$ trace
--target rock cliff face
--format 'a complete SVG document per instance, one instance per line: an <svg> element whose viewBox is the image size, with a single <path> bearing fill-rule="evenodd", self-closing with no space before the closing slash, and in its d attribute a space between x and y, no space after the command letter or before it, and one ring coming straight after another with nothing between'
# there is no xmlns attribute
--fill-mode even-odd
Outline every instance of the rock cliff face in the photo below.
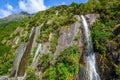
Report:
<svg viewBox="0 0 120 80"><path fill-rule="evenodd" d="M57 79L61 80L65 79L82 80L89 80L88 77L88 73L86 65L85 55L85 51L88 47L86 43L84 42L86 41L85 36L84 29L81 17L80 18L81 14L77 15L75 14L77 13L71 13L75 11L68 12L72 9L73 8L68 8L68 11L67 10L62 13L62 10L58 10L54 7L53 10L49 11L49 10L35 15L31 20L25 23L18 26L14 29L13 33L11 33L9 37L4 37L1 42L4 44L12 46L11 50L15 50L16 52L10 77L16 77L16 78L21 80L25 79L25 76L28 80L32 78L31 77L35 79L36 80L40 79L47 80L51 79L52 80L57 80ZM102 14L102 18L101 14L86 14L84 16L87 22L90 26L89 27L90 30L92 35L90 35L93 39L94 49L96 56L96 62L98 65L97 71L99 72L101 79L102 80L118 80L120 77L120 67L119 69L120 63L120 32L120 25L119 21L115 24L111 20L108 24L99 20L103 20L104 19L101 19L106 17ZM0 78L1 79L8 79L7 75ZM119 20L119 16L120 15L116 15L115 20ZM67 9L67 6L61 6L63 7ZM8 60L5 54L5 60ZM52 14L49 17L48 13ZM65 15L68 13L70 15ZM111 26L115 26L114 28ZM106 27L107 24L107 29Z"/></svg>
<svg viewBox="0 0 120 80"><path fill-rule="evenodd" d="M82 80L86 79L87 80L88 77L86 75L86 70L85 65L86 67L84 56L83 57L84 52L85 44L84 45L83 27L80 16L78 15L75 16L75 17L77 20L77 22L76 22L67 28L65 28L61 29L59 34L60 34L59 38L58 39L58 44L56 50L54 54L57 55L61 54L59 53L70 47L71 46L78 45L79 47L79 56L80 54L79 62L80 66L79 67L79 71L78 75L76 75L74 76L74 80L78 80L76 79ZM99 18L99 14L87 14L89 15L85 15L88 20L88 23L92 25L96 20L97 19Z"/></svg>
<svg viewBox="0 0 120 80"><path fill-rule="evenodd" d="M45 69L43 70L44 69L40 66L45 63L39 63L40 57L40 56L45 54L46 53L50 54L54 54L54 56L58 55L58 57L61 53L62 52L72 46L77 45L79 48L79 60L77 63L79 64L79 68L78 73L73 76L72 75L72 79L77 80L86 80L88 79L86 69L86 64L84 53L84 51L86 47L85 40L84 36L83 27L82 21L80 15L75 15L76 21L70 25L69 26L60 28L57 44L54 52L50 51L53 47L52 40L54 40L54 37L55 33L51 32L50 33L47 42L41 43L37 40L41 33L41 27L44 27L44 25L42 22L41 26L35 27L33 27L30 35L30 38L25 47L25 44L21 43L16 51L16 56L15 56L13 68L10 76L15 76L19 78L17 79L24 80L26 76L26 74L25 76L27 64L30 56L34 56L34 58L32 62L31 67L35 67L32 69L36 70L34 71L35 75L37 73L39 74L37 76L41 77L44 80L45 76ZM119 75L116 75L115 70L112 69L116 69L115 66L117 67L116 64L118 65L120 66L120 55L116 52L119 52L119 47L120 42L119 38L116 38L115 42L112 41L107 44L108 51L107 55L102 55L98 52L97 51L95 52L96 56L96 60L98 64L98 70L100 74L101 79L104 80L111 79L115 79L117 80L119 77ZM91 26L88 28L92 29L92 27L91 27L100 17L100 15L98 14L88 14L84 16L86 17L88 24ZM113 31L114 36L112 37L119 37L119 25L117 25L117 26ZM56 21L52 20L48 20L47 25L55 24L53 23ZM55 66L56 64L53 59L53 62L50 62L47 66ZM16 37L13 45L18 44ZM4 76L6 77L1 77L0 79L8 79L8 77ZM112 61L117 64L109 63L109 60ZM19 29L15 29L20 33L21 32ZM119 43L116 49L115 46L116 48L116 43ZM48 58L49 60L49 57L46 57L46 59ZM110 68L107 66L111 66ZM103 69L107 69L106 71ZM17 40L19 38L18 36ZM111 76L111 77L108 76L112 75ZM34 48L37 47L36 49Z"/></svg>
<svg viewBox="0 0 120 80"><path fill-rule="evenodd" d="M25 75L25 71L27 66L28 59L32 48L33 42L35 35L35 28L34 28L29 41L27 45L21 60L19 66L18 73L17 71L18 76L24 76Z"/></svg>
<svg viewBox="0 0 120 80"><path fill-rule="evenodd" d="M59 53L64 50L64 49L76 44L78 43L76 41L75 43L75 38L78 37L79 37L79 41L83 41L82 40L80 40L84 38L80 35L83 34L82 31L83 33L82 29L83 27L82 26L81 19L79 15L76 15L75 18L79 21L76 22L72 25L66 29L62 28L64 29L61 29L60 34L60 36L58 40L58 46L56 51L55 54ZM89 24L92 25L93 25L93 24L96 20L97 19L101 16L98 14L88 14L84 16L87 18ZM82 43L84 42L79 42L79 46L80 46L84 45Z"/></svg>
<svg viewBox="0 0 120 80"><path fill-rule="evenodd" d="M22 42L16 51L16 54L13 65L13 69L11 75L9 76L17 76L18 69L20 64L20 62L23 56L25 49L25 44L23 43Z"/></svg>
<svg viewBox="0 0 120 80"><path fill-rule="evenodd" d="M12 15L3 19L0 19L0 65L0 80L9 79L14 80L12 79L19 80L56 80L93 80L91 75L95 77L100 75L101 80L120 80L120 12L119 8L120 2L119 0L109 1L111 0L87 0L89 1L83 4L79 4L73 3L69 6L65 5L51 7L51 8L44 11L39 12L34 15L29 16L25 11L20 14L16 15ZM90 57L89 53L96 55L96 57L93 55ZM88 43L93 44L93 47L88 44ZM9 77L3 75L11 75ZM97 68L94 68L96 64ZM90 36L92 39L91 41Z"/></svg>
<svg viewBox="0 0 120 80"><path fill-rule="evenodd" d="M100 15L98 14L88 14L84 16L87 18L85 19L87 19L89 24L92 26L96 20L96 19L100 17Z"/></svg>
<svg viewBox="0 0 120 80"><path fill-rule="evenodd" d="M37 43L36 40L40 34L40 27L35 27L35 37L33 41L32 50L36 45L37 47ZM32 32L33 32L33 31L32 30ZM32 54L32 51L31 52Z"/></svg>
<svg viewBox="0 0 120 80"><path fill-rule="evenodd" d="M83 56L85 44L84 45L83 27L80 16L78 15L77 15L74 17L78 20L77 21L67 28L62 28L59 33L60 35L58 39L58 44L56 50L54 54L56 55L60 55L58 54L60 53L71 46L78 45L79 47L79 56L80 54L79 62L80 66L79 73L79 77L78 76L74 76L74 78L75 80L79 78L82 79L85 79L85 76L87 79L85 71L85 67L82 67L86 65L85 64L84 56ZM16 73L17 75L18 76L23 76L25 74L25 70L27 65L25 64L27 64L27 60L30 55L30 51L33 51L34 47L38 45L37 44L36 40L39 35L40 35L40 31L39 27L34 28L32 30L31 37L27 45L26 46L24 53L21 59L20 59L18 64L20 64L15 68L14 66L13 69L14 69L12 73L12 75L15 75L14 73L16 72L14 71L19 71ZM39 70L39 63L38 59L39 61L38 57L42 54L51 52L50 51L51 44L50 43L50 42L45 42L47 43L41 43L40 52L39 50L35 50L37 51L36 53L38 54L34 60L36 62L32 63L32 66L36 67L36 69L38 68ZM92 25L99 16L98 14L87 14L89 15L85 15L88 21L88 23ZM22 50L21 48L20 50ZM39 46L38 47L39 49ZM20 51L19 52L20 54Z"/></svg>
<svg viewBox="0 0 120 80"><path fill-rule="evenodd" d="M65 49L71 46L76 44L75 39L75 38L77 35L80 36L76 33L79 33L77 32L81 30L79 30L80 25L81 27L80 22L76 22L67 29L62 29L60 32L60 36L58 40L58 46L56 51L55 54L57 54L61 52Z"/></svg>

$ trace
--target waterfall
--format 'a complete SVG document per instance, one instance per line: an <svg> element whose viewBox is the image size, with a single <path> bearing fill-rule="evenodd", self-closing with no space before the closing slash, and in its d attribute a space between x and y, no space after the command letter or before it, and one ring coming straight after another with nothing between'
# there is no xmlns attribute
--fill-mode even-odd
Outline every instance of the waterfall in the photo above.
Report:
<svg viewBox="0 0 120 80"><path fill-rule="evenodd" d="M89 80L101 80L98 73L97 72L96 67L96 63L95 54L94 54L92 41L90 35L89 27L86 20L84 16L82 14L81 19L82 17L82 21L84 28L83 27L85 36L85 41L86 45L84 46L86 46L85 53L86 61L87 69L89 77Z"/></svg>
<svg viewBox="0 0 120 80"><path fill-rule="evenodd" d="M34 57L32 64L33 62L33 64L36 63L36 60L40 52L41 48L41 44L39 44Z"/></svg>

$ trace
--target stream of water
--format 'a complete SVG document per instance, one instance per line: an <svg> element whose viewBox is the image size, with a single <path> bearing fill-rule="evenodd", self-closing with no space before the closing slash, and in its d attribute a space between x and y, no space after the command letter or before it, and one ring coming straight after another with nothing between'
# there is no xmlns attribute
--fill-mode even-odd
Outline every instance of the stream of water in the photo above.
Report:
<svg viewBox="0 0 120 80"><path fill-rule="evenodd" d="M95 54L94 54L92 41L90 35L89 25L88 25L86 20L84 16L83 15L81 16L83 25L84 29L83 27L84 30L85 40L86 45L85 43L86 48L85 52L86 60L87 69L89 77L89 80L101 80L98 73L97 72L96 67L96 63Z"/></svg>

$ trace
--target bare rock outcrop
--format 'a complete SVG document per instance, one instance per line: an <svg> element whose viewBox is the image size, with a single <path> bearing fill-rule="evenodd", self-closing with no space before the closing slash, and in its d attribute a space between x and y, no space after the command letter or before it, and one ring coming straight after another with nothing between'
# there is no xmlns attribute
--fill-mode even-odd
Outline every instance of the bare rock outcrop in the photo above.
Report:
<svg viewBox="0 0 120 80"><path fill-rule="evenodd" d="M65 49L73 45L74 44L74 40L77 35L80 25L80 23L79 22L75 22L74 24L70 26L67 30L63 29L60 31L60 35L61 34L58 41L58 46L56 51L55 54L57 54L64 50Z"/></svg>
<svg viewBox="0 0 120 80"><path fill-rule="evenodd" d="M89 14L85 15L85 16L90 25L94 25L93 24L96 20L96 19L100 17L100 15L98 14Z"/></svg>

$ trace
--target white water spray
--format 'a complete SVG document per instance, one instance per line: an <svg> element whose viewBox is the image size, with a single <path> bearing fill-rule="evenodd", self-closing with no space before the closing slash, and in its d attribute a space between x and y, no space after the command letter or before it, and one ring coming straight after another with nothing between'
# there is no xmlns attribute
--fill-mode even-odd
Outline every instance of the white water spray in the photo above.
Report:
<svg viewBox="0 0 120 80"><path fill-rule="evenodd" d="M84 27L85 41L86 39L85 43L86 41L86 46L87 46L85 54L86 56L86 62L88 71L89 79L90 80L101 80L98 73L97 72L96 67L96 63L95 54L94 54L92 41L90 35L89 27L86 20L84 16L82 14L81 19L82 17L82 22Z"/></svg>
<svg viewBox="0 0 120 80"><path fill-rule="evenodd" d="M34 57L32 64L33 62L34 64L40 52L41 48L41 44L39 44Z"/></svg>

